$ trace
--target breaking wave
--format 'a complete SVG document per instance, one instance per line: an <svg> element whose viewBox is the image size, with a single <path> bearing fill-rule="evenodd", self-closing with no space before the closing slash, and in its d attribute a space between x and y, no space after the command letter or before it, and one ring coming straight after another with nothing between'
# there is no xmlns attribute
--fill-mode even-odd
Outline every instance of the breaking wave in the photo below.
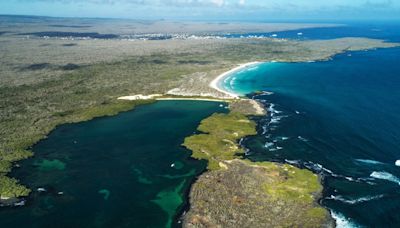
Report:
<svg viewBox="0 0 400 228"><path fill-rule="evenodd" d="M392 174L387 172L379 171L375 171L371 173L370 176L371 177L378 179L380 179L390 181L396 183L400 185L400 179Z"/></svg>
<svg viewBox="0 0 400 228"><path fill-rule="evenodd" d="M302 141L304 142L308 142L308 139L305 138L301 136L298 136L297 138Z"/></svg>
<svg viewBox="0 0 400 228"><path fill-rule="evenodd" d="M291 160L285 159L285 162L292 165L300 165L301 163L301 161L299 160Z"/></svg>
<svg viewBox="0 0 400 228"><path fill-rule="evenodd" d="M309 162L304 162L302 165L308 169L314 172L324 176L330 176L332 177L344 179L351 182L364 183L371 185L375 185L375 183L371 182L374 179L372 178L358 178L337 174L332 171L331 170L324 167L320 164L311 162L312 161L307 161Z"/></svg>
<svg viewBox="0 0 400 228"><path fill-rule="evenodd" d="M355 159L355 161L367 164L371 164L376 165L382 164L384 163L375 160L365 159Z"/></svg>
<svg viewBox="0 0 400 228"><path fill-rule="evenodd" d="M326 198L327 199L335 200L340 201L347 204L357 204L370 201L373 200L380 199L384 197L384 195L382 194L380 195L372 196L368 196L362 197L355 199L349 199L343 196L339 195L336 196L332 195L331 196Z"/></svg>
<svg viewBox="0 0 400 228"><path fill-rule="evenodd" d="M334 219L336 222L336 228L359 228L362 227L358 225L349 219L347 218L342 214L337 212L331 211L331 214Z"/></svg>

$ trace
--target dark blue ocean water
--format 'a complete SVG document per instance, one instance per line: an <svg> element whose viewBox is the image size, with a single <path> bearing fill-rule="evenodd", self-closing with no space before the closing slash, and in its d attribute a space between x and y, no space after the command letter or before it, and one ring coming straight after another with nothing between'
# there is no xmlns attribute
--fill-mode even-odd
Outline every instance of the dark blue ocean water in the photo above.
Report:
<svg viewBox="0 0 400 228"><path fill-rule="evenodd" d="M259 37L271 37L287 39L306 40L325 39L329 39L349 37L365 37L379 39L383 39L393 41L400 41L400 22L381 21L379 22L365 22L339 23L340 26L336 27L317 28L303 29L279 32L261 33L233 34L227 34L223 37L231 38L248 37L252 36Z"/></svg>
<svg viewBox="0 0 400 228"><path fill-rule="evenodd" d="M266 91L274 93L259 95L255 97L265 103L271 115L260 120L260 135L247 141L246 146L250 149L249 157L255 160L271 160L289 163L310 169L322 175L325 188L321 204L329 208L341 227L398 227L400 223L400 168L394 164L400 157L400 48L391 48L341 54L326 62L304 63L266 63L232 74L224 84L225 88L245 94L255 91ZM400 29L391 35L385 38L389 40L398 40ZM337 34L337 27L332 32ZM386 27L378 28L384 31Z"/></svg>

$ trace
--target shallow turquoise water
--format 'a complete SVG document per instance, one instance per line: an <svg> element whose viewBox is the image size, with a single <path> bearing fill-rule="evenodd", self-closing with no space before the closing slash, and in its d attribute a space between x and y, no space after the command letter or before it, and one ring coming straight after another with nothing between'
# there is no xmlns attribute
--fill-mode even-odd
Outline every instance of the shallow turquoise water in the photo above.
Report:
<svg viewBox="0 0 400 228"><path fill-rule="evenodd" d="M205 162L191 159L189 151L180 146L186 136L192 135L201 120L216 112L225 112L226 109L219 107L220 103L210 102L178 101L165 101L138 107L134 110L111 117L99 118L86 122L60 126L50 134L48 138L33 147L36 157L22 162L22 168L16 170L11 174L18 178L25 184L35 190L25 207L19 208L1 208L0 213L0 227L41 227L159 227L178 226L176 216L184 209L189 188L195 177L205 169ZM46 192L40 193L36 191L37 188L46 188Z"/></svg>
<svg viewBox="0 0 400 228"><path fill-rule="evenodd" d="M269 160L289 163L310 169L324 176L325 193L320 203L332 210L335 217L339 218L343 227L365 226L370 227L397 227L400 223L400 170L394 163L400 158L400 61L400 48L348 53L337 56L331 61L310 63L265 63L233 74L223 83L226 89L244 94L248 94L254 91L266 91L274 93L254 96L268 107L271 115L260 120L260 135L244 142L249 149L248 156L255 160Z"/></svg>

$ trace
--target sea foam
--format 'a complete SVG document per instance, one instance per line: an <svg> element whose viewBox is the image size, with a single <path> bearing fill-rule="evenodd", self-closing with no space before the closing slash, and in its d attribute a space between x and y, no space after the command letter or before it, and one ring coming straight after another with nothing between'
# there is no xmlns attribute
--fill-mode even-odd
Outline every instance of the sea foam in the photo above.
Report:
<svg viewBox="0 0 400 228"><path fill-rule="evenodd" d="M301 163L301 161L299 160L291 160L285 159L285 162L292 165L300 165Z"/></svg>
<svg viewBox="0 0 400 228"><path fill-rule="evenodd" d="M376 165L380 164L384 164L383 163L375 160L365 159L354 159L358 162L359 162L363 163Z"/></svg>
<svg viewBox="0 0 400 228"><path fill-rule="evenodd" d="M395 165L400 167L400 160L397 160L395 163Z"/></svg>
<svg viewBox="0 0 400 228"><path fill-rule="evenodd" d="M337 212L331 211L331 214L334 219L335 219L336 223L336 228L358 228L361 227L349 219L347 218L342 214Z"/></svg>
<svg viewBox="0 0 400 228"><path fill-rule="evenodd" d="M308 142L308 139L305 138L301 136L298 136L297 138L302 141L304 142Z"/></svg>
<svg viewBox="0 0 400 228"><path fill-rule="evenodd" d="M379 171L375 171L371 173L370 176L374 178L379 179L390 181L396 183L400 185L400 179L395 176L392 174L387 172Z"/></svg>
<svg viewBox="0 0 400 228"><path fill-rule="evenodd" d="M379 199L384 197L384 195L382 194L380 195L372 196L368 196L362 197L355 199L351 199L345 198L345 197L340 195L336 196L332 195L326 199L330 199L340 201L347 204L356 204L366 202L373 200Z"/></svg>

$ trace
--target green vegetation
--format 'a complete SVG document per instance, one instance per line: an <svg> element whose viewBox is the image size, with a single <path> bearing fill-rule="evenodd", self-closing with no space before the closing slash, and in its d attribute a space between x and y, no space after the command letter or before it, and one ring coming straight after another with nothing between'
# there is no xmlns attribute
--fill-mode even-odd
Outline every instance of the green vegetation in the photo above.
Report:
<svg viewBox="0 0 400 228"><path fill-rule="evenodd" d="M136 105L147 103L152 101L117 101L116 98L132 94L144 94L163 93L186 84L191 81L199 85L195 94L208 94L208 82L223 69L228 69L236 64L245 62L278 60L285 61L303 61L325 59L344 50L357 50L378 47L392 47L397 45L381 41L357 38L313 42L279 41L270 39L184 40L145 41L130 42L117 40L75 40L72 46L68 40L23 39L19 36L11 34L0 37L0 41L8 45L0 45L0 51L3 55L0 61L0 176L5 180L12 167L11 163L30 157L32 153L29 149L58 125L83 121L132 109ZM240 148L234 149L235 139L226 138L225 141L210 141L214 147L227 147L232 144L231 152L240 152ZM40 32L43 27L21 26L17 30L28 30L32 32ZM214 158L209 166L216 167ZM201 81L198 75L207 75ZM235 104L236 109L241 110L242 106ZM116 31L121 27L111 25ZM14 27L3 24L9 28ZM201 158L200 153L196 154Z"/></svg>
<svg viewBox="0 0 400 228"><path fill-rule="evenodd" d="M318 176L310 171L305 169L299 169L293 166L286 164L281 165L276 163L266 162L257 162L255 163L248 161L248 164L253 165L257 165L263 167L266 171L267 175L271 175L272 182L265 183L264 188L268 195L275 199L284 200L303 202L307 203L311 203L315 201L315 198L313 194L321 191L322 187L318 180Z"/></svg>
<svg viewBox="0 0 400 228"><path fill-rule="evenodd" d="M255 163L245 160L235 159L225 163L226 168L208 172L200 176L192 188L190 195L190 202L191 208L184 218L184 227L308 227L331 227L333 222L330 218L328 211L316 203L316 199L322 188L318 181L318 177L309 171L299 169L289 165L283 165L270 162L259 162ZM301 179L296 180L297 176Z"/></svg>
<svg viewBox="0 0 400 228"><path fill-rule="evenodd" d="M0 176L0 187L1 197L2 199L15 198L13 197L27 196L30 192L30 190L23 186L19 184L17 180L13 178L11 178L4 176Z"/></svg>
<svg viewBox="0 0 400 228"><path fill-rule="evenodd" d="M228 114L215 114L208 118L202 121L198 129L198 130L206 134L194 135L185 139L184 146L191 150L193 152L192 157L199 159L203 159L208 160L208 170L216 170L220 168L219 162L227 160L231 160L238 156L238 154L243 153L243 149L236 142L243 137L256 134L256 124L244 115L236 112L232 112Z"/></svg>
<svg viewBox="0 0 400 228"><path fill-rule="evenodd" d="M318 205L316 201L322 189L318 176L310 171L289 165L270 162L253 162L249 160L240 160L238 154L244 151L239 146L237 142L240 138L256 134L256 124L245 115L248 111L247 105L253 105L250 103L242 103L234 109L242 112L231 112L227 114L215 114L202 121L198 129L201 133L186 138L183 145L193 152L192 157L207 160L209 172L203 174L193 186L190 195L191 208L185 217L184 222L184 227L260 227L260 224L267 224L272 227L321 227L332 224L328 211Z"/></svg>

